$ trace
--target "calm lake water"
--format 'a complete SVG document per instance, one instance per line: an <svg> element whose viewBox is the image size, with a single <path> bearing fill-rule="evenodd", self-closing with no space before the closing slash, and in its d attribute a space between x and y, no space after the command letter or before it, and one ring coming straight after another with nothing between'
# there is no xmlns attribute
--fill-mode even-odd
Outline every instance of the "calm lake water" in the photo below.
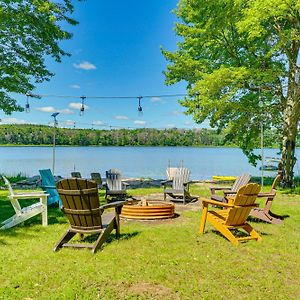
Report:
<svg viewBox="0 0 300 300"><path fill-rule="evenodd" d="M100 172L103 177L107 169L114 168L121 170L124 177L140 177L165 178L165 171L169 164L174 167L183 165L191 170L191 179L209 179L213 175L238 175L244 172L248 172L252 175L260 175L261 171L249 164L246 157L239 148L207 148L185 147L56 147L56 161L55 174L63 176L69 176L72 170L80 171L83 176L89 177L91 172ZM52 147L0 147L0 173L14 175L20 172L29 176L37 175L39 169L48 168L52 168ZM274 149L265 149L265 156L275 157L278 150ZM299 174L299 167L297 163L294 173ZM296 150L298 159L300 155L299 149ZM275 172L264 172L273 176Z"/></svg>

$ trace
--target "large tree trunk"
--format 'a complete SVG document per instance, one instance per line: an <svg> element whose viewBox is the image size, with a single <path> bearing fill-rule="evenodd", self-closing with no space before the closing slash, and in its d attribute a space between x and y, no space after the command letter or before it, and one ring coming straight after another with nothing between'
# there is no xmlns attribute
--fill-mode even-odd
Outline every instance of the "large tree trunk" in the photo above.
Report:
<svg viewBox="0 0 300 300"><path fill-rule="evenodd" d="M287 94L286 103L283 115L283 134L282 157L282 173L283 183L282 181L284 187L293 187L294 172L293 171L296 161L295 152L296 140L298 128L300 103L299 92L299 76L298 69L295 61L291 66L290 64L288 88Z"/></svg>

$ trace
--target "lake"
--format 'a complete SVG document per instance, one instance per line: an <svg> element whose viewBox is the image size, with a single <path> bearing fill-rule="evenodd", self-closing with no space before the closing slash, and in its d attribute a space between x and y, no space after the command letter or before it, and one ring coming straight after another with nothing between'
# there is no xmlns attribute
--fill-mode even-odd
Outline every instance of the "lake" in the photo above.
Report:
<svg viewBox="0 0 300 300"><path fill-rule="evenodd" d="M64 177L70 176L70 172L75 170L81 172L82 176L89 177L91 172L100 172L103 177L107 169L114 168L120 169L124 177L138 177L165 178L165 171L168 166L174 167L183 165L191 170L191 179L210 179L212 175L237 175L246 172L252 175L258 175L262 174L258 167L254 167L249 164L247 159L240 149L236 148L209 148L187 147L56 147L56 162L55 173ZM52 169L52 147L0 147L0 173L10 175L14 175L20 172L29 176L37 175L39 169L48 168ZM265 156L275 157L278 149L265 149ZM294 173L299 174L299 167L297 163ZM274 175L274 172L265 172L265 174ZM298 158L300 153L298 148L296 154Z"/></svg>

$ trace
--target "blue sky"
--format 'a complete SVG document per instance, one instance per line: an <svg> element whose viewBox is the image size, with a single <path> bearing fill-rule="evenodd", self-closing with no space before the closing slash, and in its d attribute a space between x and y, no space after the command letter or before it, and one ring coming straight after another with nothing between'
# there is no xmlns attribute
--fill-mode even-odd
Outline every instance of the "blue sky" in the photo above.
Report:
<svg viewBox="0 0 300 300"><path fill-rule="evenodd" d="M117 1L88 0L81 2L75 2L75 12L73 16L80 23L74 27L67 27L74 35L72 39L62 43L62 47L70 53L72 57L64 57L62 63L56 63L52 60L47 60L47 66L55 75L50 82L46 82L38 86L35 93L40 94L47 94L78 96L125 96L179 94L186 94L185 84L181 83L171 86L165 86L163 71L166 67L167 63L160 50L161 46L169 50L175 50L178 39L173 30L176 17L171 11L176 7L177 1L173 0L163 1L159 0L143 1L134 0ZM100 100L87 99L85 112L83 116L79 116L80 98L71 98L46 97L41 99L30 99L30 112L15 113L10 116L0 115L4 122L28 122L40 124L48 124L51 120L51 114L55 111L59 111L58 121L60 126L85 127L105 128L109 126L132 127L147 127L164 128L171 127L186 128L203 127L194 123L191 116L183 115L184 109L177 103L177 98L162 98L142 99L143 115L139 115L137 109L138 103L137 99L130 99L114 100L110 99ZM19 103L25 106L26 96L18 96Z"/></svg>

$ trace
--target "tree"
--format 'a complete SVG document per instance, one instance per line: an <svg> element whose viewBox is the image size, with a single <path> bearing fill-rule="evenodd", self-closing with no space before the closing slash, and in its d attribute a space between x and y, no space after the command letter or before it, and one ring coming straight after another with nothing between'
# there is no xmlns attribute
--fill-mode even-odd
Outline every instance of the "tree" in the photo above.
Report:
<svg viewBox="0 0 300 300"><path fill-rule="evenodd" d="M70 39L72 35L61 28L62 21L72 25L78 24L67 15L73 13L73 6L70 0L65 0L54 2L50 0L0 0L0 109L9 114L14 111L21 111L24 109L18 105L16 101L11 95L11 93L18 93L27 94L32 92L36 84L50 79L53 74L45 67L45 57L51 57L60 63L62 56L69 54L62 50L58 43L62 40Z"/></svg>
<svg viewBox="0 0 300 300"><path fill-rule="evenodd" d="M183 21L176 24L175 31L181 38L176 51L172 52L163 49L163 53L169 62L166 72L166 84L173 84L182 80L187 82L188 96L180 102L187 108L187 114L192 114L196 122L201 123L206 119L210 119L210 125L224 131L226 140L231 141L240 146L251 162L255 164L259 157L253 153L253 149L258 146L259 130L261 124L267 129L276 129L281 138L282 157L284 172L283 176L285 186L293 186L293 168L295 164L295 147L300 108L299 87L299 68L298 61L300 41L300 2L295 0L217 0L213 1L197 0L181 0L175 13Z"/></svg>

